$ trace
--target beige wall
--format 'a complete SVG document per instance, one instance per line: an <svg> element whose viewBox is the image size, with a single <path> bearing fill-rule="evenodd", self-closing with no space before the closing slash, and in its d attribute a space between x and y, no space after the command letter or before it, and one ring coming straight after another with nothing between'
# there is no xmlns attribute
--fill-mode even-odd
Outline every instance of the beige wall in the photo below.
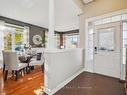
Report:
<svg viewBox="0 0 127 95"><path fill-rule="evenodd" d="M112 12L124 9L127 9L127 0L95 0L95 1L89 4L84 6L84 14L82 15L80 15L80 47L85 48L85 21L88 17L89 18L93 17L98 16Z"/></svg>
<svg viewBox="0 0 127 95"><path fill-rule="evenodd" d="M80 29L79 33L80 37L80 41L79 44L80 48L84 48L85 49L85 34L86 36L85 27L85 21L88 17L89 18L102 15L116 11L124 9L127 9L127 0L95 0L95 1L89 4L84 6L84 14L80 15ZM85 50L84 51L84 65L85 63Z"/></svg>
<svg viewBox="0 0 127 95"><path fill-rule="evenodd" d="M80 0L73 0L76 5L82 10L84 10L84 5L82 1Z"/></svg>
<svg viewBox="0 0 127 95"><path fill-rule="evenodd" d="M90 4L89 4L85 6L84 5L84 10L86 17L89 17L96 16L104 14L115 11L127 8L127 0L95 0L95 1Z"/></svg>

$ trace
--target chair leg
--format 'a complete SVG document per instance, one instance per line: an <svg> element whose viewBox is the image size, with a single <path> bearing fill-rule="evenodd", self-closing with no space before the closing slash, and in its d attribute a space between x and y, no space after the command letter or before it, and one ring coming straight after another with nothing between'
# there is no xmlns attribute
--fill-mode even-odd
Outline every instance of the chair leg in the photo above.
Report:
<svg viewBox="0 0 127 95"><path fill-rule="evenodd" d="M31 70L34 70L34 66L31 66Z"/></svg>
<svg viewBox="0 0 127 95"><path fill-rule="evenodd" d="M26 67L26 73L28 74L30 71L30 66Z"/></svg>
<svg viewBox="0 0 127 95"><path fill-rule="evenodd" d="M23 74L23 70L21 70L20 73L21 77Z"/></svg>
<svg viewBox="0 0 127 95"><path fill-rule="evenodd" d="M23 68L23 73L25 76L26 73L25 68Z"/></svg>
<svg viewBox="0 0 127 95"><path fill-rule="evenodd" d="M5 71L5 64L3 64L3 75Z"/></svg>
<svg viewBox="0 0 127 95"><path fill-rule="evenodd" d="M19 71L16 71L16 76L15 80L17 81L19 77Z"/></svg>
<svg viewBox="0 0 127 95"><path fill-rule="evenodd" d="M28 73L28 67L26 67L26 73Z"/></svg>
<svg viewBox="0 0 127 95"><path fill-rule="evenodd" d="M7 79L8 73L8 69L7 71L6 69L5 74L4 80L6 81Z"/></svg>
<svg viewBox="0 0 127 95"><path fill-rule="evenodd" d="M44 69L44 65L41 65L42 73L44 72L43 69Z"/></svg>
<svg viewBox="0 0 127 95"><path fill-rule="evenodd" d="M34 65L32 69L33 69L34 71L35 67Z"/></svg>
<svg viewBox="0 0 127 95"><path fill-rule="evenodd" d="M14 76L14 70L12 70L12 76Z"/></svg>

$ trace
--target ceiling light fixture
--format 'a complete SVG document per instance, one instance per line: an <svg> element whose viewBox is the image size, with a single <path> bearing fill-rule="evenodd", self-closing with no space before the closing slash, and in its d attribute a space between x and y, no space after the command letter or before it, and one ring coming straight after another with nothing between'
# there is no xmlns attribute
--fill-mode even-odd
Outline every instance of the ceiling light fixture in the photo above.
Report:
<svg viewBox="0 0 127 95"><path fill-rule="evenodd" d="M86 4L90 3L91 2L95 0L83 0L83 3Z"/></svg>

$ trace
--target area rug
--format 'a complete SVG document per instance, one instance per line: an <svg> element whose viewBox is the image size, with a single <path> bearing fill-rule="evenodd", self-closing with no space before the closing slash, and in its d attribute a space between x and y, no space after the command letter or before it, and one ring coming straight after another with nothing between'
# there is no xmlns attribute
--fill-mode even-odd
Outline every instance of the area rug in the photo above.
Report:
<svg viewBox="0 0 127 95"><path fill-rule="evenodd" d="M35 90L34 91L35 94L38 95L43 95L44 91L44 89L43 91L44 87L42 85L39 89Z"/></svg>

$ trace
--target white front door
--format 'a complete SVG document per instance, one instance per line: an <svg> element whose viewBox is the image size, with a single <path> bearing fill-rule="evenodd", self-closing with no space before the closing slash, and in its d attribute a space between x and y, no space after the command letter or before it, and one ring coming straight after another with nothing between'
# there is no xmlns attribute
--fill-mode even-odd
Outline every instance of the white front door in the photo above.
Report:
<svg viewBox="0 0 127 95"><path fill-rule="evenodd" d="M104 75L113 77L120 78L120 50L121 28L120 22L114 22L116 23L112 23L100 25L95 26L94 31L94 73L96 73Z"/></svg>

